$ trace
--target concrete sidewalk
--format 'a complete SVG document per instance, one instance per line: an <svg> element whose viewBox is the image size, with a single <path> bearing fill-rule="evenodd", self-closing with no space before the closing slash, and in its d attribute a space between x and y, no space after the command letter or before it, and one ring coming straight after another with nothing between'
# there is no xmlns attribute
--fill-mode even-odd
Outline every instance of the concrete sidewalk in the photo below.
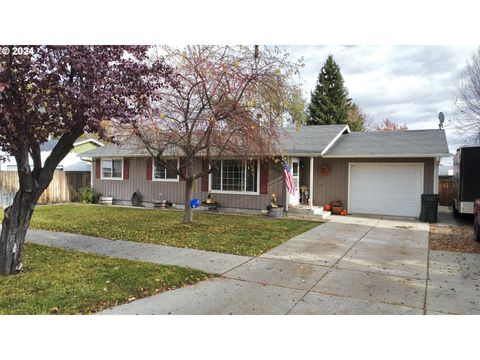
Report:
<svg viewBox="0 0 480 360"><path fill-rule="evenodd" d="M390 219L379 217L333 217L330 221L295 237L259 257L254 258L126 241L115 241L87 236L30 229L27 236L28 241L46 245L128 259L189 267L223 275L218 278L210 279L191 286L170 291L105 310L102 314L465 314L480 314L480 255L428 250L429 225L405 219Z"/></svg>
<svg viewBox="0 0 480 360"><path fill-rule="evenodd" d="M192 286L163 293L106 310L102 314L424 314L427 272L428 225L410 221L383 219L379 217L365 218L350 217L334 217L329 221L288 241L257 258L252 259L224 273L222 277L201 282Z"/></svg>
<svg viewBox="0 0 480 360"><path fill-rule="evenodd" d="M26 237L28 242L56 247L83 252L104 255L113 257L170 265L174 265L201 270L209 273L222 274L250 260L250 257L227 254L191 249L128 241L118 240L110 240L96 237L74 234L41 230L29 229Z"/></svg>

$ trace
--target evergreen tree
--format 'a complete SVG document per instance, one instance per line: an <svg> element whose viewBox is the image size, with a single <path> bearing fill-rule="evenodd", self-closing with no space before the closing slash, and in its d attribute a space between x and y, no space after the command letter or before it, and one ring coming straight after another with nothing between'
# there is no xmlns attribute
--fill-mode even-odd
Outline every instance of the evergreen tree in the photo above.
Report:
<svg viewBox="0 0 480 360"><path fill-rule="evenodd" d="M311 94L311 101L308 110L309 118L307 122L308 125L348 124L348 116L351 106L351 100L348 96L348 91L344 85L344 81L339 67L333 59L333 55L329 55L320 72L315 90Z"/></svg>

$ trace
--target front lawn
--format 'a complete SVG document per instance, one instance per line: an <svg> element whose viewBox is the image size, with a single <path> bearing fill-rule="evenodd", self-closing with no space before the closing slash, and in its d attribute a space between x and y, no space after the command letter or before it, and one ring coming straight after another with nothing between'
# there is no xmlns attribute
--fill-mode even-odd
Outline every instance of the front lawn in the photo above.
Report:
<svg viewBox="0 0 480 360"><path fill-rule="evenodd" d="M199 271L173 266L167 266L99 256L52 248L45 246L26 243L23 261L25 266L20 274L14 276L0 277L0 314L83 314L90 313L170 289L194 283L207 278L208 275Z"/></svg>
<svg viewBox="0 0 480 360"><path fill-rule="evenodd" d="M32 228L69 232L101 237L114 240L126 240L151 243L242 255L257 256L289 239L318 225L318 222L284 219L280 220L259 216L226 215L195 212L194 217L194 224L186 225L182 223L183 212L151 209L139 209L73 204L63 205L41 206L36 208L31 224Z"/></svg>

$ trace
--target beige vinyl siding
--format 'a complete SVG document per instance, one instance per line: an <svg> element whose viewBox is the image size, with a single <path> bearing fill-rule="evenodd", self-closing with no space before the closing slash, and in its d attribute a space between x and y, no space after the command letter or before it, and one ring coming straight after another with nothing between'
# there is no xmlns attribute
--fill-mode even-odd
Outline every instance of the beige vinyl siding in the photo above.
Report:
<svg viewBox="0 0 480 360"><path fill-rule="evenodd" d="M432 158L334 158L316 158L314 165L315 169L314 174L314 204L321 206L334 200L339 200L343 203L344 207L348 207L348 164L356 162L367 162L365 163L382 162L389 163L402 162L406 163L413 162L424 162L424 193L433 193L434 162ZM329 176L320 176L320 166L327 166L330 170Z"/></svg>
<svg viewBox="0 0 480 360"><path fill-rule="evenodd" d="M333 200L340 200L346 208L348 204L348 162L421 162L425 163L424 174L424 192L429 193L433 192L434 163L433 158L351 158L339 159L315 158L314 167L314 205L322 205ZM92 184L94 188L105 196L112 196L115 200L130 201L134 191L139 191L143 194L145 203L159 198L162 192L162 198L177 204L184 204L185 183L181 181L177 182L146 181L146 170L147 158L129 158L129 180L103 180L95 178L95 166L92 166ZM223 207L245 209L265 209L270 202L271 193L275 193L277 197L277 203L283 205L285 201L285 187L283 177L283 170L280 164L269 162L268 193L256 195L226 194L214 193L211 197ZM309 158L302 158L305 167L301 171L301 185L308 184L309 168ZM201 179L197 179L194 191L194 196L199 196L202 201L206 200L207 192L201 192ZM320 176L320 166L328 166L331 173L327 176ZM201 170L201 160L199 159L195 162L196 172Z"/></svg>
<svg viewBox="0 0 480 360"><path fill-rule="evenodd" d="M157 199L165 199L170 202L178 204L184 204L185 181L172 182L152 181L146 179L147 158L140 158L129 158L129 180L104 180L95 178L95 166L92 166L92 185L95 190L100 192L103 196L112 196L115 201L130 201L133 193L138 190L144 197L144 201L149 203ZM284 204L284 194L285 190L283 184L283 174L281 165L271 162L269 166L268 187L268 194L250 195L213 193L211 197L223 207L249 209L265 209L270 202L271 193L276 193L278 204ZM198 196L203 202L207 197L208 192L201 192L201 179L197 179L194 189L194 196ZM195 163L195 172L200 171L201 167L201 161L199 158Z"/></svg>
<svg viewBox="0 0 480 360"><path fill-rule="evenodd" d="M145 202L151 202L158 199L164 199L173 203L180 204L184 202L185 182L181 181L176 182L166 181L154 181L146 179L147 158L129 158L129 180L103 180L95 178L95 170L93 166L93 186L95 190L100 192L103 196L111 196L118 201L130 201L132 196L135 191L139 191L143 196ZM196 180L196 184L197 194L200 195L200 180ZM199 167L200 165L196 163L195 166Z"/></svg>
<svg viewBox="0 0 480 360"><path fill-rule="evenodd" d="M212 198L218 202L219 206L224 207L244 209L266 209L266 206L270 204L271 198L271 194L275 193L277 200L277 204L284 205L285 201L285 188L283 178L283 169L281 165L273 162L269 162L268 175L268 194L251 195L231 194L213 193ZM207 192L202 192L202 200L205 200L207 196Z"/></svg>

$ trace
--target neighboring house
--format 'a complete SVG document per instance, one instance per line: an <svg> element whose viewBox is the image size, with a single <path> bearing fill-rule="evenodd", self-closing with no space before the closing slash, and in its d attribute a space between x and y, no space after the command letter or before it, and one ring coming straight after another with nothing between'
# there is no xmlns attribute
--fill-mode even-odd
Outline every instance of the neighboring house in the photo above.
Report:
<svg viewBox="0 0 480 360"><path fill-rule="evenodd" d="M295 196L287 193L281 164L272 159L273 154L267 159L257 159L247 162L226 156L215 163L216 170L196 182L193 195L205 201L208 191L223 208L244 209L264 209L270 202L271 193L276 193L277 202L291 209L307 203L310 208L319 207L334 200L340 200L350 213L363 213L408 216L418 216L420 212L420 198L422 193L438 193L438 169L440 158L449 154L444 130L418 130L395 132L351 132L346 125L327 125L323 126L308 126L298 129L287 129L279 144L282 154L286 154L297 187ZM145 149L110 144L82 154L94 158L95 165L92 169L92 187L105 196L112 196L117 204L129 204L132 195L136 190L143 194L145 203L149 206L153 200L164 199L175 204L183 204L185 185L180 178L155 162ZM182 159L172 155L168 158L177 166ZM196 166L198 170L206 165L199 156Z"/></svg>
<svg viewBox="0 0 480 360"><path fill-rule="evenodd" d="M449 166L450 165L439 165L439 177L452 177L453 175L453 165Z"/></svg>
<svg viewBox="0 0 480 360"><path fill-rule="evenodd" d="M91 158L76 156L86 151L88 151L104 145L99 141L90 137L89 139L79 140L74 143L74 147L60 163L57 168L57 170L70 171L91 171ZM58 142L57 138L44 143L40 145L42 164L50 154L53 149ZM17 171L17 165L14 157L8 155L5 162L0 161L0 171ZM33 167L33 162L30 158L30 163Z"/></svg>

